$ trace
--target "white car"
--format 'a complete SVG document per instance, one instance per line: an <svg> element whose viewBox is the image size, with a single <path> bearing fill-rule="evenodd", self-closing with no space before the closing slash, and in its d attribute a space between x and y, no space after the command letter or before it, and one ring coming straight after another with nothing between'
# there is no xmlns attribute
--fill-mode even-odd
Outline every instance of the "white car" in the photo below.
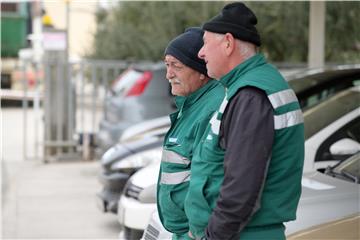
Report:
<svg viewBox="0 0 360 240"><path fill-rule="evenodd" d="M328 166L332 166L339 162L360 151L360 107L358 103L360 102L360 87L355 87L339 93L316 106L308 110L304 114L305 130L305 156L302 200L300 200L300 207L303 203L304 199L310 199L304 202L311 202L311 194L314 194L316 189L308 190L317 186L326 186L322 182L323 174L319 173L325 171ZM159 235L163 238L171 237L170 233L166 232L157 218L156 201L156 185L158 177L160 158L157 162L139 171L132 176L128 182L118 204L118 220L124 227L120 235L124 239L140 239L150 219L150 225L144 235L153 236ZM289 225L287 230L287 234L294 233L300 229ZM352 212L359 213L359 208L352 208L348 211L344 211L344 213ZM345 183L334 184L335 192ZM327 215L324 221L334 219L334 215ZM156 224L161 230L155 229ZM311 221L305 221L311 225ZM350 198L354 199L353 193ZM354 189L359 186L355 184ZM318 189L320 194L322 189ZM357 202L359 198L355 198ZM353 206L349 205L343 207Z"/></svg>
<svg viewBox="0 0 360 240"><path fill-rule="evenodd" d="M118 206L118 221L124 227L120 235L120 239L140 239L143 234L143 232L149 222L150 217L156 210L155 216L157 215L156 198L156 185L158 178L160 161L157 161L135 173L129 180L119 201ZM164 228L161 232L166 231Z"/></svg>

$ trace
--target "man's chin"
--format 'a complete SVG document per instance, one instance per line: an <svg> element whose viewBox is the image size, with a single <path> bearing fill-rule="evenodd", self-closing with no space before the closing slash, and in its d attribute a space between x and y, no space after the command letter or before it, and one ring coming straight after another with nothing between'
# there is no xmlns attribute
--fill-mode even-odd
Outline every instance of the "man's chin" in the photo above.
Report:
<svg viewBox="0 0 360 240"><path fill-rule="evenodd" d="M213 79L218 80L218 79L213 73L208 71L207 73L209 77Z"/></svg>
<svg viewBox="0 0 360 240"><path fill-rule="evenodd" d="M179 95L177 94L178 92L172 89L171 92L172 95L177 96Z"/></svg>
<svg viewBox="0 0 360 240"><path fill-rule="evenodd" d="M180 91L171 91L172 95L177 96L184 96L184 94Z"/></svg>

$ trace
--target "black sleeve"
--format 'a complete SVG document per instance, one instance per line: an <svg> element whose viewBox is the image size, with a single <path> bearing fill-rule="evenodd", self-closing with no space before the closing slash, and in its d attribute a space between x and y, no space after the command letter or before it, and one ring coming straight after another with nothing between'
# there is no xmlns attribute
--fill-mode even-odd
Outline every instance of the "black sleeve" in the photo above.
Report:
<svg viewBox="0 0 360 240"><path fill-rule="evenodd" d="M224 179L220 190L220 194L215 207L205 231L207 239L220 240L238 238L238 234L249 221L251 217L260 207L261 194L266 176L271 153L274 136L274 120L273 109L266 95L262 90L252 87L247 87L238 91L237 93L230 101L223 116L220 128L220 146L225 149L224 166Z"/></svg>

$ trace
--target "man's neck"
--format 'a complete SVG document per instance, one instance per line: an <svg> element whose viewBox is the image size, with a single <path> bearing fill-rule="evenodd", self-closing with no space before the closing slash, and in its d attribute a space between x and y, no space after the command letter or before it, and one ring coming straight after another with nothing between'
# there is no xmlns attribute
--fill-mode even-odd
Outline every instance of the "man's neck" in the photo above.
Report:
<svg viewBox="0 0 360 240"><path fill-rule="evenodd" d="M223 75L223 76L230 72L232 70L240 64L244 62L250 58L256 55L256 52L253 52L249 53L242 55L231 56L228 62L226 69L226 71Z"/></svg>

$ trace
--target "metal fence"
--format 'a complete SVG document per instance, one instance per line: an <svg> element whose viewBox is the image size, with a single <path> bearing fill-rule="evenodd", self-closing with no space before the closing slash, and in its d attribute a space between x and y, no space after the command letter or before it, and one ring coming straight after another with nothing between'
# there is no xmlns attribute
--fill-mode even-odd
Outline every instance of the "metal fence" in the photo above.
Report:
<svg viewBox="0 0 360 240"><path fill-rule="evenodd" d="M23 97L24 121L24 158L43 158L45 162L62 159L87 159L91 158L91 139L98 130L99 122L102 116L106 96L111 82L125 69L131 64L123 61L93 60L86 59L78 61L66 62L57 57L48 58L42 63L38 65L28 61L21 62L21 70L23 73L23 87L24 93ZM29 117L27 113L30 105L28 95L35 96L30 98L35 116L36 120L34 124L35 134L34 156L30 156L28 151L29 141L33 142L33 138L29 140L27 132L32 126L29 126ZM36 74L36 87L30 91L26 73L31 68L36 73L43 72L43 74ZM43 128L43 136L41 136L41 128Z"/></svg>

